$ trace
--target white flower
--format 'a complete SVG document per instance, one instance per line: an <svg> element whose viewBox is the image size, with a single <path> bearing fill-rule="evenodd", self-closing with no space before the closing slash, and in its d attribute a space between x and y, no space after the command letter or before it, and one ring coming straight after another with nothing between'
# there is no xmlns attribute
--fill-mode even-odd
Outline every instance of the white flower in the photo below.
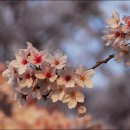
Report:
<svg viewBox="0 0 130 130"><path fill-rule="evenodd" d="M20 87L24 88L22 87L29 87L27 88L33 87L33 82L32 75L30 71L26 71L23 75L22 79L19 83Z"/></svg>
<svg viewBox="0 0 130 130"><path fill-rule="evenodd" d="M53 57L50 53L48 57L48 61L51 65L51 66L56 68L57 69L61 69L65 67L67 61L67 57L68 56L64 55L63 54L60 50L56 50L54 53L54 55Z"/></svg>
<svg viewBox="0 0 130 130"><path fill-rule="evenodd" d="M52 102L57 102L59 100L60 102L63 98L65 94L64 86L58 86L55 88L56 89L52 91L51 96Z"/></svg>
<svg viewBox="0 0 130 130"><path fill-rule="evenodd" d="M11 61L11 63L10 63L13 67L18 69L18 73L21 75L22 74L26 71L29 64L27 57L28 53L25 51L21 49L18 53L16 53L15 57L16 55L16 60Z"/></svg>
<svg viewBox="0 0 130 130"><path fill-rule="evenodd" d="M62 101L64 103L68 103L68 106L70 109L75 108L78 102L80 103L84 102L84 97L83 93L74 91L73 91L68 94L66 94Z"/></svg>
<svg viewBox="0 0 130 130"><path fill-rule="evenodd" d="M44 69L42 70L37 72L35 75L38 79L45 79L45 78L49 79L50 82L54 82L56 80L57 76L55 73L55 68L51 68L50 66L46 66L42 68Z"/></svg>
<svg viewBox="0 0 130 130"><path fill-rule="evenodd" d="M30 63L31 63L36 66L39 67L41 64L42 66L42 63L46 61L46 58L48 54L47 50L43 51L40 51L40 52L37 50L33 51L31 51L31 54L28 59L29 59Z"/></svg>
<svg viewBox="0 0 130 130"><path fill-rule="evenodd" d="M117 12L113 12L112 15L112 17L107 20L107 24L112 28L116 28L120 26L121 24L120 17L119 19L119 14Z"/></svg>
<svg viewBox="0 0 130 130"><path fill-rule="evenodd" d="M66 67L60 74L60 76L57 80L57 84L60 85L66 85L64 86L68 88L69 87L74 87L75 86L74 77L74 70L72 68L68 67Z"/></svg>
<svg viewBox="0 0 130 130"><path fill-rule="evenodd" d="M82 67L84 66L79 66L77 70L76 68L76 72L74 73L76 73L76 77L75 80L78 85L82 87L86 86L87 87L92 88L93 86L93 81L90 79L92 78L94 74L94 70L90 69L92 70L86 70Z"/></svg>

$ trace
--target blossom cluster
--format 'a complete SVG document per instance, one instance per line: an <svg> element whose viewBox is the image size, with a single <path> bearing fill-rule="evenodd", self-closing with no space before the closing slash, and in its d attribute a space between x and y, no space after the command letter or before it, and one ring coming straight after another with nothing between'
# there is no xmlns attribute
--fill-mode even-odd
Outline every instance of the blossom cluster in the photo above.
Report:
<svg viewBox="0 0 130 130"><path fill-rule="evenodd" d="M8 79L8 83L11 84L17 99L21 105L24 105L29 97L35 98L39 102L43 102L46 100L51 99L52 102L56 102L59 101L63 103L66 103L70 109L77 107L79 116L80 115L84 115L86 112L86 108L83 104L85 100L85 97L83 92L83 88L86 87L92 88L93 86L92 78L94 74L94 70L90 69L89 70L85 69L81 64L78 68L73 68L67 65L67 56L63 54L60 50L56 50L52 55L48 50L40 51L33 47L31 43L27 42L28 45L26 49L21 49L15 54L16 59L12 61L7 63L8 68L4 71L2 75L6 78Z"/></svg>
<svg viewBox="0 0 130 130"><path fill-rule="evenodd" d="M130 66L130 48L129 44L130 36L130 16L126 16L122 17L122 19L120 18L119 13L115 12L113 12L112 15L113 16L106 21L107 25L107 29L104 36L101 38L105 41L106 41L105 45L107 46L111 46L112 48L115 52L115 60L119 62L123 61L126 66Z"/></svg>

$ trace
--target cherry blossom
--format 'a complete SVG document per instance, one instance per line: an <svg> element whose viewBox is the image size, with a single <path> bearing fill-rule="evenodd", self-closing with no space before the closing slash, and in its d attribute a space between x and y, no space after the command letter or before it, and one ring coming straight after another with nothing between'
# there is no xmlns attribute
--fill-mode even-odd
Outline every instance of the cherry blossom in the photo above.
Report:
<svg viewBox="0 0 130 130"><path fill-rule="evenodd" d="M112 15L112 17L107 20L107 24L112 28L116 28L120 26L121 24L120 18L119 17L119 13L115 12L113 12Z"/></svg>
<svg viewBox="0 0 130 130"><path fill-rule="evenodd" d="M66 85L64 86L68 88L69 87L74 87L75 86L74 75L74 69L70 67L66 67L60 74L60 76L57 80L57 84L60 85Z"/></svg>
<svg viewBox="0 0 130 130"><path fill-rule="evenodd" d="M45 79L46 78L50 80L50 82L54 82L56 80L57 76L55 73L55 68L51 68L50 66L45 66L43 69L43 70L36 72L35 76L40 79Z"/></svg>
<svg viewBox="0 0 130 130"><path fill-rule="evenodd" d="M78 102L81 103L85 102L84 101L84 97L85 98L83 94L83 93L75 91L73 91L65 95L64 100L63 98L63 103L68 103L68 106L70 109L75 108Z"/></svg>
<svg viewBox="0 0 130 130"><path fill-rule="evenodd" d="M56 86L59 88L56 88L53 92L52 90L51 96L52 102L62 101L63 98L65 94L65 91L64 86Z"/></svg>
<svg viewBox="0 0 130 130"><path fill-rule="evenodd" d="M40 51L33 47L31 43L27 42L27 48L25 49L20 49L16 54L16 59L10 62L7 69L3 72L3 76L9 79L9 82L12 82L14 87L13 90L19 103L19 104L23 105L27 102L29 97L32 98L36 99L37 103L42 104L43 104L45 100L51 99L53 101L51 102L56 102L60 101L63 103L67 103L69 108L75 108L78 104L79 103L83 103L85 98L82 92L81 91L81 87L88 86L86 87L90 87L94 86L91 84L93 84L91 79L94 73L93 69L87 70L86 71L84 67L76 69L67 65L67 56L63 54L60 50L54 51L54 55L50 54L47 50L43 51Z"/></svg>
<svg viewBox="0 0 130 130"><path fill-rule="evenodd" d="M48 51L47 53L47 50L43 51L40 51L37 50L29 52L32 54L29 56L29 61L34 65L38 67L41 65L42 65L43 62L45 62L47 55Z"/></svg>
<svg viewBox="0 0 130 130"><path fill-rule="evenodd" d="M92 70L86 70L82 67L84 66L79 66L76 70L76 78L75 79L77 84L82 87L86 86L87 87L92 88L93 87L93 83L91 79L92 78L94 74L94 70L90 69Z"/></svg>
<svg viewBox="0 0 130 130"><path fill-rule="evenodd" d="M65 67L67 61L67 57L68 56L64 55L63 54L60 50L56 50L54 53L54 56L51 55L51 53L48 57L48 60L52 67L55 67L57 69L61 69Z"/></svg>
<svg viewBox="0 0 130 130"><path fill-rule="evenodd" d="M79 106L78 111L78 116L80 117L84 116L85 113L86 115L87 110L85 106Z"/></svg>

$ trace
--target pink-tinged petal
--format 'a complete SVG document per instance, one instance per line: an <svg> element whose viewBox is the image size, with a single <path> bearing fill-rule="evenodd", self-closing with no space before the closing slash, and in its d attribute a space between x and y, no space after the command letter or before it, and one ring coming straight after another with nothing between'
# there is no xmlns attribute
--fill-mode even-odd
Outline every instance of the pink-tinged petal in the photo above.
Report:
<svg viewBox="0 0 130 130"><path fill-rule="evenodd" d="M24 79L19 82L20 87L26 87L26 79Z"/></svg>
<svg viewBox="0 0 130 130"><path fill-rule="evenodd" d="M58 75L56 75L52 76L50 79L49 77L50 82L54 82L56 80L57 76Z"/></svg>
<svg viewBox="0 0 130 130"><path fill-rule="evenodd" d="M60 58L60 59L62 63L66 63L67 59L67 56L65 55Z"/></svg>
<svg viewBox="0 0 130 130"><path fill-rule="evenodd" d="M85 113L86 115L87 110L85 106L80 106L78 109L78 113L80 116L80 114L84 116Z"/></svg>
<svg viewBox="0 0 130 130"><path fill-rule="evenodd" d="M75 82L72 80L71 79L68 83L67 81L65 86L68 87L66 88L73 87L75 86Z"/></svg>
<svg viewBox="0 0 130 130"><path fill-rule="evenodd" d="M14 60L10 62L10 65L16 68L17 68L21 67L21 63L16 60Z"/></svg>
<svg viewBox="0 0 130 130"><path fill-rule="evenodd" d="M65 93L62 89L59 95L59 100L60 102L63 98L65 94Z"/></svg>
<svg viewBox="0 0 130 130"><path fill-rule="evenodd" d="M61 77L57 79L57 84L60 85L64 85L66 82L63 77Z"/></svg>
<svg viewBox="0 0 130 130"><path fill-rule="evenodd" d="M94 75L94 70L92 68L91 70L87 70L86 77L87 78L92 78Z"/></svg>
<svg viewBox="0 0 130 130"><path fill-rule="evenodd" d="M72 98L68 103L68 107L71 109L76 107L77 103L77 101L76 100Z"/></svg>
<svg viewBox="0 0 130 130"><path fill-rule="evenodd" d="M52 101L53 102L57 102L59 99L59 92L55 91L55 93L54 91L51 97Z"/></svg>
<svg viewBox="0 0 130 130"><path fill-rule="evenodd" d="M7 69L3 71L2 76L2 77L6 78L10 73L10 69Z"/></svg>
<svg viewBox="0 0 130 130"><path fill-rule="evenodd" d="M85 85L84 86L84 81L80 80L79 78L76 82L80 87L84 87Z"/></svg>
<svg viewBox="0 0 130 130"><path fill-rule="evenodd" d="M28 79L26 81L26 85L29 89L31 87L33 82L32 78Z"/></svg>
<svg viewBox="0 0 130 130"><path fill-rule="evenodd" d="M44 74L42 73L39 73L35 74L36 78L41 79L45 79L46 78Z"/></svg>
<svg viewBox="0 0 130 130"><path fill-rule="evenodd" d="M56 66L54 65L51 66L57 68L55 69L60 69L64 68L65 64L61 64L57 65Z"/></svg>
<svg viewBox="0 0 130 130"><path fill-rule="evenodd" d="M62 50L61 52L59 49L54 52L54 57L58 58L63 56Z"/></svg>
<svg viewBox="0 0 130 130"><path fill-rule="evenodd" d="M68 103L71 99L71 95L67 94L66 94L63 99L62 102L64 103Z"/></svg>
<svg viewBox="0 0 130 130"><path fill-rule="evenodd" d="M76 92L76 100L79 102L84 102L84 98L85 98L83 94L84 93L79 92Z"/></svg>
<svg viewBox="0 0 130 130"><path fill-rule="evenodd" d="M15 54L16 60L20 62L22 60L22 56L18 53Z"/></svg>
<svg viewBox="0 0 130 130"><path fill-rule="evenodd" d="M27 69L27 66L20 66L22 67L18 68L18 71L19 75L23 74L23 72L24 74Z"/></svg>
<svg viewBox="0 0 130 130"><path fill-rule="evenodd" d="M87 80L85 80L85 86L89 88L93 88L93 81L89 79Z"/></svg>
<svg viewBox="0 0 130 130"><path fill-rule="evenodd" d="M84 71L84 70L83 66L79 66L77 70L76 68L76 74L81 75Z"/></svg>

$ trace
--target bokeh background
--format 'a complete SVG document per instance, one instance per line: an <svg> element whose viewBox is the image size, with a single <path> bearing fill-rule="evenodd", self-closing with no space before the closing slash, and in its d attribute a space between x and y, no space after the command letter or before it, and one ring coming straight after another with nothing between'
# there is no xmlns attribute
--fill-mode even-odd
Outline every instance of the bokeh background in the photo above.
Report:
<svg viewBox="0 0 130 130"><path fill-rule="evenodd" d="M87 68L89 68L95 64L99 60L105 58L112 53L111 49L105 47L101 37L105 28L105 20L110 17L112 12L115 11L119 12L121 16L130 14L130 1L58 1L29 1L25 0L19 1L0 1L0 71L2 72L5 68L5 61L12 60L16 51L21 48L26 48L26 41L32 42L35 47L41 50L47 49L52 52L59 48L69 56L69 64L73 66L77 66L82 63ZM0 85L0 128L20 128L92 128L99 129L107 128L130 129L130 69L124 67L122 63L116 63L113 59L107 64L103 65L96 69L96 73L93 79L94 81L94 89L85 89L86 97L86 104L88 111L87 116L81 119L76 118L73 111L69 111L67 108L62 106L57 103L56 105L53 104L49 109L43 106L41 107L36 105L32 102L21 109L13 100L9 87L1 76ZM59 118L58 124L54 123L55 118ZM31 115L27 115L30 111Z"/></svg>

